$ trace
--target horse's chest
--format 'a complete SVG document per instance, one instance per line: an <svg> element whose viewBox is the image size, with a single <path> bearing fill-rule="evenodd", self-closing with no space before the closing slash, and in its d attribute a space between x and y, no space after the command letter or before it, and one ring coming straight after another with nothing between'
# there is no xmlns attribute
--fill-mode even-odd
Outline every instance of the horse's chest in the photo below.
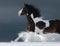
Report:
<svg viewBox="0 0 60 46"><path fill-rule="evenodd" d="M27 30L30 31L34 32L35 30L35 24L33 20L32 20L30 16L27 16Z"/></svg>
<svg viewBox="0 0 60 46"><path fill-rule="evenodd" d="M31 17L35 24L35 32L39 33L43 33L44 29L47 27L49 27L49 20L44 20L40 17L41 18L37 17L35 18L34 19L33 14L31 14Z"/></svg>

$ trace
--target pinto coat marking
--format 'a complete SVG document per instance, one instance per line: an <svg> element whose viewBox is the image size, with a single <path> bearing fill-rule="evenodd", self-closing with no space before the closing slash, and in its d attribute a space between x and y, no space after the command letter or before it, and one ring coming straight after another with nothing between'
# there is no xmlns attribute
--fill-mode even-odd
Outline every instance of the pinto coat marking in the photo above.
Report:
<svg viewBox="0 0 60 46"><path fill-rule="evenodd" d="M45 32L56 33L60 33L60 20L56 20L58 19L54 20L50 20L49 23L50 21L50 26L46 28L45 27L44 34Z"/></svg>

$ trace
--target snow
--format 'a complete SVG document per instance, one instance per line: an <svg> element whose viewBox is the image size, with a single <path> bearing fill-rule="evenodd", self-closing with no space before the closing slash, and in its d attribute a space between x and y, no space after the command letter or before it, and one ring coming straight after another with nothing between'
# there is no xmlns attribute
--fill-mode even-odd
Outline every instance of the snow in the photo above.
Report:
<svg viewBox="0 0 60 46"><path fill-rule="evenodd" d="M12 42L18 42L19 39L21 39L25 42L60 42L60 34L56 33L52 33L42 34L37 34L33 32L22 32L18 34L18 37Z"/></svg>
<svg viewBox="0 0 60 46"><path fill-rule="evenodd" d="M0 42L0 46L60 46L60 43L58 42Z"/></svg>
<svg viewBox="0 0 60 46"><path fill-rule="evenodd" d="M31 32L20 32L22 33L18 33L18 37L13 41L9 42L0 42L0 46L60 46L60 41L59 43L60 39L60 34L54 33L43 34L39 34L39 35L35 33ZM17 41L21 38L23 40L25 41L23 42L19 42Z"/></svg>

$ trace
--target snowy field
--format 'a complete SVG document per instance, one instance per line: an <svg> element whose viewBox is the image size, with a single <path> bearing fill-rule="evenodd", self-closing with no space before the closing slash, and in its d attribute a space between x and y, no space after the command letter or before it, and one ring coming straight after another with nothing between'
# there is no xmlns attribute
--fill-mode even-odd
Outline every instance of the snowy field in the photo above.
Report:
<svg viewBox="0 0 60 46"><path fill-rule="evenodd" d="M22 33L18 33L18 37L14 39L16 40L12 41L13 42L18 42L19 39L22 39L24 43L25 42L60 42L60 34L56 33L52 33L42 34L38 34L31 32L20 32Z"/></svg>
<svg viewBox="0 0 60 46"><path fill-rule="evenodd" d="M58 42L11 42L13 43L9 42L0 42L0 46L60 46L60 43Z"/></svg>
<svg viewBox="0 0 60 46"><path fill-rule="evenodd" d="M31 32L20 32L22 33L18 33L18 37L13 41L9 42L0 42L0 46L60 46L60 34L54 33L43 34L39 34L39 35L35 33ZM24 41L22 42L18 42L19 39L22 39Z"/></svg>

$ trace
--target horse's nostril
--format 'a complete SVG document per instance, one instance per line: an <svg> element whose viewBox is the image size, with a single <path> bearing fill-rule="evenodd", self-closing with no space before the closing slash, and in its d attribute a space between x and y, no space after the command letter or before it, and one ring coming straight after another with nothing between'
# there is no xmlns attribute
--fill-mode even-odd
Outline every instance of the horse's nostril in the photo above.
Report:
<svg viewBox="0 0 60 46"><path fill-rule="evenodd" d="M19 14L22 15L24 15L24 13Z"/></svg>

